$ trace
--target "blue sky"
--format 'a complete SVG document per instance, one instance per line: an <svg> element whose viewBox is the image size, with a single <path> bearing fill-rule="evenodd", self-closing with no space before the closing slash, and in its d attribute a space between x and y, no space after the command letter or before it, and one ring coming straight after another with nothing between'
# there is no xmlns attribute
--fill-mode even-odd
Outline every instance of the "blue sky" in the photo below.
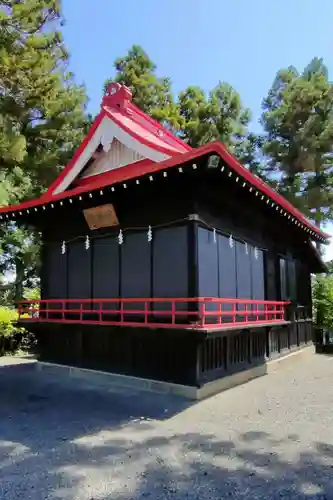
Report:
<svg viewBox="0 0 333 500"><path fill-rule="evenodd" d="M64 31L64 36L71 55L70 69L74 72L79 83L85 83L90 100L88 109L95 114L99 108L104 80L113 75L113 62L116 57L124 55L133 44L140 44L156 64L159 75L172 77L174 91L178 92L189 85L198 85L207 91L211 89L221 80L232 84L242 97L243 104L251 109L253 116L252 130L259 130L258 119L261 112L261 103L279 68L293 65L302 70L314 56L323 57L333 80L333 32L332 28L333 10L333 0L281 0L275 3L263 0L167 0L160 2L153 0L128 0L124 1L98 0L91 1L87 0L63 0L64 12L67 21ZM328 249L326 257L333 258L333 243ZM331 226L328 232L333 233Z"/></svg>

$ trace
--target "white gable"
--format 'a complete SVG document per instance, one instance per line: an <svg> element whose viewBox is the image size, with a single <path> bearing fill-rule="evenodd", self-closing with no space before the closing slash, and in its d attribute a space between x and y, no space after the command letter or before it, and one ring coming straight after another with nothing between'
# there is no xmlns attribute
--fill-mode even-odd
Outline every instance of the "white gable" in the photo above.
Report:
<svg viewBox="0 0 333 500"><path fill-rule="evenodd" d="M108 152L102 151L95 160L87 169L82 172L81 178L86 178L91 176L100 174L120 167L125 166L144 159L144 157L137 152L127 147L115 138L114 138L111 144L111 148Z"/></svg>
<svg viewBox="0 0 333 500"><path fill-rule="evenodd" d="M86 177L110 170L114 168L119 168L144 158L159 162L168 158L169 156L147 146L135 139L128 133L110 119L105 116L97 128L85 149L80 156L73 167L62 181L51 194L56 195L66 190L85 168L88 162L94 155L100 144L102 144L104 151L100 157L96 158L95 162L87 168L82 177ZM114 153L113 146L116 146Z"/></svg>

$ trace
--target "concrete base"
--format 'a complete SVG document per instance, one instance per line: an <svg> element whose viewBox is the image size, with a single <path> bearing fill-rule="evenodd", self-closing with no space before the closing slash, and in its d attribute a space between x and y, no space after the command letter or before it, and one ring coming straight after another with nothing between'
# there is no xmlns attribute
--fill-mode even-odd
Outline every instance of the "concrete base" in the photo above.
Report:
<svg viewBox="0 0 333 500"><path fill-rule="evenodd" d="M96 385L104 387L109 387L141 390L166 394L181 396L191 400L200 400L208 397L220 392L245 383L253 379L268 373L274 372L281 368L285 367L290 363L294 363L298 358L314 354L314 347L311 345L280 357L274 360L268 360L266 363L232 375L210 382L199 388L171 383L99 371L68 366L45 362L38 362L34 365L36 370L40 371L44 371L57 377L63 375L83 381L91 385Z"/></svg>

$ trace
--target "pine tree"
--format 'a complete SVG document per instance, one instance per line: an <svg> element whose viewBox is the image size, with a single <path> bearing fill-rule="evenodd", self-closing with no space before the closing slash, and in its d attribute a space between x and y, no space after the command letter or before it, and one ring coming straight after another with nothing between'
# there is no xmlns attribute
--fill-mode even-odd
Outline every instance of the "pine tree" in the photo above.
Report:
<svg viewBox="0 0 333 500"><path fill-rule="evenodd" d="M201 145L213 140L221 140L239 156L245 153L247 140L247 127L250 120L250 111L243 108L239 94L227 83L219 83L207 96L203 90L195 86L190 86L180 93L176 101L173 96L170 78L157 77L156 66L140 46L134 45L125 56L116 59L114 65L116 72L114 77L108 79L105 83L105 89L111 81L121 82L131 89L133 96L133 102L141 109L179 135L182 139L193 147Z"/></svg>
<svg viewBox="0 0 333 500"><path fill-rule="evenodd" d="M266 181L270 180L266 178L264 167L264 161L262 153L262 147L263 143L262 136L254 133L250 131L241 145L241 149L238 154L241 163L246 167L254 174Z"/></svg>
<svg viewBox="0 0 333 500"><path fill-rule="evenodd" d="M268 158L267 167L267 172L270 177L278 181L279 190L319 225L333 218L333 171L332 167L333 149L333 87L328 78L328 72L321 59L314 58L300 75L295 68L291 67L285 70L280 70L263 104L262 122L265 133L263 149Z"/></svg>
<svg viewBox="0 0 333 500"><path fill-rule="evenodd" d="M85 103L86 99L85 89L74 84L73 75L67 72L68 56L60 31L63 22L59 0L1 0L0 6L0 204L13 203L40 195L55 177L71 156L82 138L86 129ZM0 268L4 271L12 271L16 277L16 298L20 298L25 281L33 277L38 261L38 236L9 225L3 233L1 241Z"/></svg>
<svg viewBox="0 0 333 500"><path fill-rule="evenodd" d="M240 158L245 150L247 135L247 129L251 116L249 110L243 108L239 94L234 90L232 86L224 82L220 82L207 96L203 90L197 87L190 86L185 91L180 93L179 98L180 113L185 122L181 135L184 140L194 147L216 140L220 140L232 151Z"/></svg>
<svg viewBox="0 0 333 500"><path fill-rule="evenodd" d="M181 138L186 142L193 147L197 147L210 141L213 137L209 120L209 104L205 93L201 88L193 86L189 86L184 91L180 92L178 100L180 113L183 119L183 127L180 133Z"/></svg>
<svg viewBox="0 0 333 500"><path fill-rule="evenodd" d="M133 102L142 110L158 121L175 131L180 129L182 122L171 91L171 79L164 77L158 77L156 73L156 66L140 46L134 44L125 56L117 58L114 63L116 73L114 77L109 79L105 82L104 89L113 81L115 81L125 85L131 89L133 96Z"/></svg>

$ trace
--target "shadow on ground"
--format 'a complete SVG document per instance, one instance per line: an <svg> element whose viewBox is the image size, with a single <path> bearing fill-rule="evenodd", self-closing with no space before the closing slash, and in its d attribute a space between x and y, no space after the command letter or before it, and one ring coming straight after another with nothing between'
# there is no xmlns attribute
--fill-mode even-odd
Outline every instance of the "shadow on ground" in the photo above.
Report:
<svg viewBox="0 0 333 500"><path fill-rule="evenodd" d="M281 451L285 445L292 442L296 450L299 440L298 434L290 434L278 440L264 431L251 431L238 435L236 440L218 440L213 433L187 433L186 423L178 433L171 423L178 413L187 409L190 423L192 408L182 399L134 392L126 395L120 392L108 393L73 386L73 382L63 381L56 383L43 374L37 374L28 366L0 367L0 500L22 498L39 499L122 500L157 499L220 500L225 498L268 499L278 498L333 499L333 445L320 442L313 443L309 452L300 451L295 459L283 459Z"/></svg>

